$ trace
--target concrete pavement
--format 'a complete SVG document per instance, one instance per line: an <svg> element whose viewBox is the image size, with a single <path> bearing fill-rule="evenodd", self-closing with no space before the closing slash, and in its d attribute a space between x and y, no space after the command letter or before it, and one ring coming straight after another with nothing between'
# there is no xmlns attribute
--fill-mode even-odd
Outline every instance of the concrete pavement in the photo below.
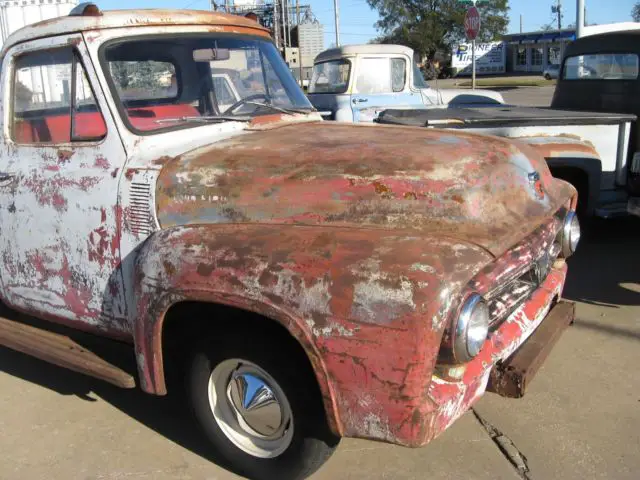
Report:
<svg viewBox="0 0 640 480"><path fill-rule="evenodd" d="M484 424L471 411L433 443L423 449L411 450L371 442L346 440L315 479L543 479L637 478L640 470L640 375L636 372L640 359L640 221L634 219L599 224L599 233L584 244L572 263L566 297L580 302L576 325L567 331L547 361L524 399L511 401L487 394L476 406L475 411ZM181 409L180 399L151 397L137 391L125 391L0 348L0 479L178 479L224 480L238 478L207 460L215 461Z"/></svg>

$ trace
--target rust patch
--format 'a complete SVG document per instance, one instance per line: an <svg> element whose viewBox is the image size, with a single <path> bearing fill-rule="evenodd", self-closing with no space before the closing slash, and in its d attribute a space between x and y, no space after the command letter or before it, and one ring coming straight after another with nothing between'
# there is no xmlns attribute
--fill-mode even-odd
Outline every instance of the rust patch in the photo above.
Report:
<svg viewBox="0 0 640 480"><path fill-rule="evenodd" d="M210 276L213 271L215 267L212 265L207 265L203 263L199 263L197 267L197 273L201 276L206 277Z"/></svg>
<svg viewBox="0 0 640 480"><path fill-rule="evenodd" d="M125 178L128 180L132 180L135 174L136 174L141 170L134 168L130 168L125 171Z"/></svg>
<svg viewBox="0 0 640 480"><path fill-rule="evenodd" d="M187 224L257 223L347 226L436 232L477 243L498 255L527 235L573 195L568 186L553 179L543 158L533 148L504 139L456 132L402 127L360 126L314 123L303 123L241 135L166 161L156 184L158 218L163 228ZM530 184L528 175L539 171L541 185L547 194L543 199Z"/></svg>
<svg viewBox="0 0 640 480"><path fill-rule="evenodd" d="M60 149L57 153L58 159L58 163L62 165L63 165L69 162L72 157L75 153L75 151L73 150Z"/></svg>
<svg viewBox="0 0 640 480"><path fill-rule="evenodd" d="M172 276L176 273L177 270L175 266L170 262L166 260L164 261L163 262L164 270L167 275Z"/></svg>
<svg viewBox="0 0 640 480"><path fill-rule="evenodd" d="M173 157L167 156L163 156L157 159L152 162L153 165L157 165L162 166L169 162L173 160Z"/></svg>

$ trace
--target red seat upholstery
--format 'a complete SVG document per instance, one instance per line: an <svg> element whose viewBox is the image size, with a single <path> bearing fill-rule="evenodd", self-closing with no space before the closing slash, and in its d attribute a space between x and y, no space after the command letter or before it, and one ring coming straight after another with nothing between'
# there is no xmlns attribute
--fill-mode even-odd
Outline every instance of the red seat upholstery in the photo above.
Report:
<svg viewBox="0 0 640 480"><path fill-rule="evenodd" d="M71 120L69 114L61 114L18 120L14 125L14 136L17 142L25 144L34 143L51 143L55 144L68 143L71 141ZM98 112L80 112L76 114L75 123L75 133L74 137L78 140L103 138L106 134L106 126L102 115Z"/></svg>
<svg viewBox="0 0 640 480"><path fill-rule="evenodd" d="M71 142L71 123L69 114L46 115L45 111L43 116L23 119L17 119L14 125L14 137L17 142L22 144L41 143L51 143L56 144L67 143ZM166 127L172 124L162 123L157 123L157 120L185 117L201 116L196 108L188 104L172 104L147 107L133 108L127 110L130 122L136 128L143 131L149 131ZM76 114L74 140L103 138L106 134L106 125L100 112L80 112Z"/></svg>
<svg viewBox="0 0 640 480"><path fill-rule="evenodd" d="M167 127L172 124L162 123L157 123L158 120L168 119L182 117L196 117L201 115L196 108L188 104L169 104L167 105L160 105L147 107L131 108L127 109L129 120L134 128L144 131L148 131Z"/></svg>

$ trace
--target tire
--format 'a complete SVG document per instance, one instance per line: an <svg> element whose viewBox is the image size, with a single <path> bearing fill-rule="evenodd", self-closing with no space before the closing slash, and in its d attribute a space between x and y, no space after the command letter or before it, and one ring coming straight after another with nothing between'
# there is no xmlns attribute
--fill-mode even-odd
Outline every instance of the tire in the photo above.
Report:
<svg viewBox="0 0 640 480"><path fill-rule="evenodd" d="M545 79L549 81L551 80L551 76L548 74L546 74L545 77Z"/></svg>
<svg viewBox="0 0 640 480"><path fill-rule="evenodd" d="M187 375L189 400L197 422L215 450L235 472L252 479L303 479L315 472L329 459L340 441L328 428L319 389L307 360L299 361L293 348L284 348L275 341L265 341L262 336L255 336L257 341L250 341L247 336L235 333L199 345L193 353ZM273 439L262 440L256 433L271 435Z"/></svg>

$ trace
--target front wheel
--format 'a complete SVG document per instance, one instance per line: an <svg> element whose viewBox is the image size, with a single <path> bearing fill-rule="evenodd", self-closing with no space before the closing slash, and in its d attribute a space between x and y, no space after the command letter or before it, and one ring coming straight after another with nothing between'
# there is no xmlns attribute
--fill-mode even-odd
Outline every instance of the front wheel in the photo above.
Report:
<svg viewBox="0 0 640 480"><path fill-rule="evenodd" d="M320 391L309 377L309 373L293 355L284 355L277 347L267 352L254 345L247 347L247 336L242 339L227 338L222 342L204 344L193 356L189 373L190 401L198 423L214 447L237 472L253 479L302 479L312 474L330 457L339 441L328 429L321 400L313 394Z"/></svg>

